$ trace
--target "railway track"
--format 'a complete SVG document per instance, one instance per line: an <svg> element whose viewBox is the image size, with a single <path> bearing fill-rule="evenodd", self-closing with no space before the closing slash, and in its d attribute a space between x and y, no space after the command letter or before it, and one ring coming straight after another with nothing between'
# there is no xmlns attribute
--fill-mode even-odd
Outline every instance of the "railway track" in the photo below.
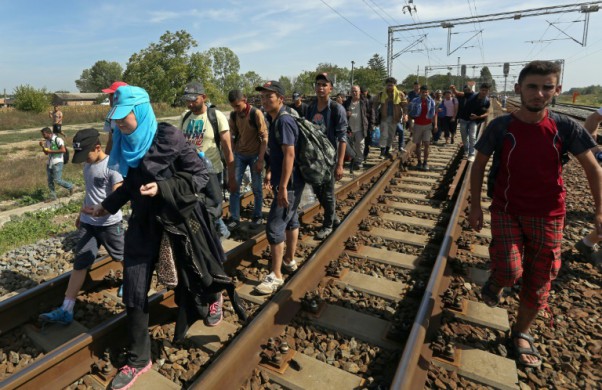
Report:
<svg viewBox="0 0 602 390"><path fill-rule="evenodd" d="M139 379L133 389L163 388L244 389L375 388L519 388L519 382L541 383L534 372L518 370L508 348L507 334L512 316L504 309L513 301L510 293L500 308L491 309L480 302L477 291L487 278L487 246L491 238L485 209L485 230L475 235L463 219L468 206L468 185L465 177L470 165L453 145L432 146L429 173L408 167L408 155L394 162L387 161L372 168L359 177L350 177L337 191L339 214L345 221L323 243L312 239L321 219L317 205L304 209L298 255L299 270L288 277L283 288L271 297L253 295L252 289L269 271L269 250L263 234L258 234L228 250L227 271L239 279L238 291L251 315L248 324L239 324L227 301L224 306L225 319L217 328L207 328L199 322L190 329L186 340L180 344L171 344L175 311L172 292L160 289L151 298L151 331L153 346L153 370ZM125 316L117 313L84 333L68 339L0 383L1 388L40 388L40 383L55 388L100 388L107 385L119 364L119 348L124 342ZM13 314L4 314L5 303L0 304L0 335L20 327L38 311L29 305L48 305L28 290L32 303L12 303ZM108 275L119 270L94 271L89 281L90 286L102 286ZM60 299L64 290L56 278L53 282ZM29 307L20 314L18 307Z"/></svg>

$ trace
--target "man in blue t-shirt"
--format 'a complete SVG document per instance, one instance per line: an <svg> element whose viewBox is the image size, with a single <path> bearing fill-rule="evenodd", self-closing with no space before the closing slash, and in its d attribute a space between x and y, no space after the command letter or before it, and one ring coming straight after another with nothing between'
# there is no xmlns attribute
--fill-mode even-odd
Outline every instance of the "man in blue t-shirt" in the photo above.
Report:
<svg viewBox="0 0 602 390"><path fill-rule="evenodd" d="M294 257L297 244L299 231L299 223L297 210L305 183L295 168L296 147L299 134L299 130L296 120L285 110L284 103L285 90L278 81L270 81L261 86L255 87L261 94L261 102L266 112L269 125L268 141L269 171L266 176L274 192L274 198L268 216L266 227L266 232L272 256L272 270L254 290L261 294L270 294L274 292L284 283L281 268L285 271L292 272L298 268ZM284 251L286 241L286 254Z"/></svg>

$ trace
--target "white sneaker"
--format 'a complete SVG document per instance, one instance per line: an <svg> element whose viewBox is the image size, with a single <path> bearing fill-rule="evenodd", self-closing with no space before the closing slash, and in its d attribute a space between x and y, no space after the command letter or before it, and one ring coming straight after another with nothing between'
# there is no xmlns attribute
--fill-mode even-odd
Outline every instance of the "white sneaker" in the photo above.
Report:
<svg viewBox="0 0 602 390"><path fill-rule="evenodd" d="M287 264L284 260L282 263L282 270L289 273L296 271L298 269L298 265L294 258L288 263Z"/></svg>
<svg viewBox="0 0 602 390"><path fill-rule="evenodd" d="M475 158L475 156L473 155L469 155L467 159L468 162L474 162Z"/></svg>
<svg viewBox="0 0 602 390"><path fill-rule="evenodd" d="M271 273L267 275L264 279L261 284L260 284L255 287L255 291L261 294L270 294L276 291L279 287L283 285L283 280L275 277L275 275L272 271Z"/></svg>

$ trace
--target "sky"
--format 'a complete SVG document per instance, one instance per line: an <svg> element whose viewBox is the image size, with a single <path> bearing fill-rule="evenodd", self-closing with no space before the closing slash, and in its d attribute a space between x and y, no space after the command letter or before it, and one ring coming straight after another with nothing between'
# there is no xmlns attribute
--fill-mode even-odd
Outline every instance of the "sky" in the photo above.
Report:
<svg viewBox="0 0 602 390"><path fill-rule="evenodd" d="M118 1L58 0L49 2L36 0L0 0L0 24L3 36L0 42L0 92L12 93L15 87L26 84L51 91L63 90L77 92L75 82L84 70L100 60L116 61L126 68L129 57L155 42L167 31L186 30L199 44L193 51L205 51L212 47L228 47L238 55L242 73L253 70L267 80L286 76L293 77L306 70L314 70L319 63L332 63L341 67L364 66L375 53L387 58L388 27L435 21L453 21L459 18L563 5L586 3L562 0L517 1L513 0L412 0L417 11L402 12L410 0L310 0L294 1L272 0L245 1L233 0L179 0L175 1L139 0ZM425 75L425 67L443 68L430 70L428 74L457 72L457 63L468 64L467 76L479 75L480 64L541 60L565 60L563 86L565 90L602 83L600 68L602 61L602 10L590 14L586 47L574 41L583 42L584 14L579 12L546 15L509 20L460 25L453 27L448 57L448 30L443 28L417 29L394 34L393 53L401 52L426 33L426 38L412 48L419 51L403 53L393 61L393 76L401 81L410 73ZM498 84L504 82L501 66L491 65L490 69ZM511 66L508 82L510 86L520 70L520 66Z"/></svg>

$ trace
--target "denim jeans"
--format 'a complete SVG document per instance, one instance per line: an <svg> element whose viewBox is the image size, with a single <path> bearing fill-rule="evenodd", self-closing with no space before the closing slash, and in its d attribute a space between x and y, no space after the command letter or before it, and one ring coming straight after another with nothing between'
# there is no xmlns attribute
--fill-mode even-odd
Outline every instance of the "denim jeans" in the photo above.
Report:
<svg viewBox="0 0 602 390"><path fill-rule="evenodd" d="M69 191L73 186L73 184L62 179L62 175L64 163L60 162L55 164L51 167L47 167L47 179L48 185L50 192L50 197L56 199L55 185L54 184L55 182Z"/></svg>
<svg viewBox="0 0 602 390"><path fill-rule="evenodd" d="M466 155L471 156L475 155L475 147L477 130L478 124L474 121L468 121L463 119L459 119L460 123L460 131Z"/></svg>
<svg viewBox="0 0 602 390"><path fill-rule="evenodd" d="M258 155L247 156L235 153L234 157L235 169L235 178L237 185L237 190L230 194L230 213L233 220L240 221L240 188L245 171L248 165L250 167L251 175L252 189L254 196L254 203L253 218L262 218L262 204L263 200L262 181L262 173L256 171L255 166L258 159Z"/></svg>

